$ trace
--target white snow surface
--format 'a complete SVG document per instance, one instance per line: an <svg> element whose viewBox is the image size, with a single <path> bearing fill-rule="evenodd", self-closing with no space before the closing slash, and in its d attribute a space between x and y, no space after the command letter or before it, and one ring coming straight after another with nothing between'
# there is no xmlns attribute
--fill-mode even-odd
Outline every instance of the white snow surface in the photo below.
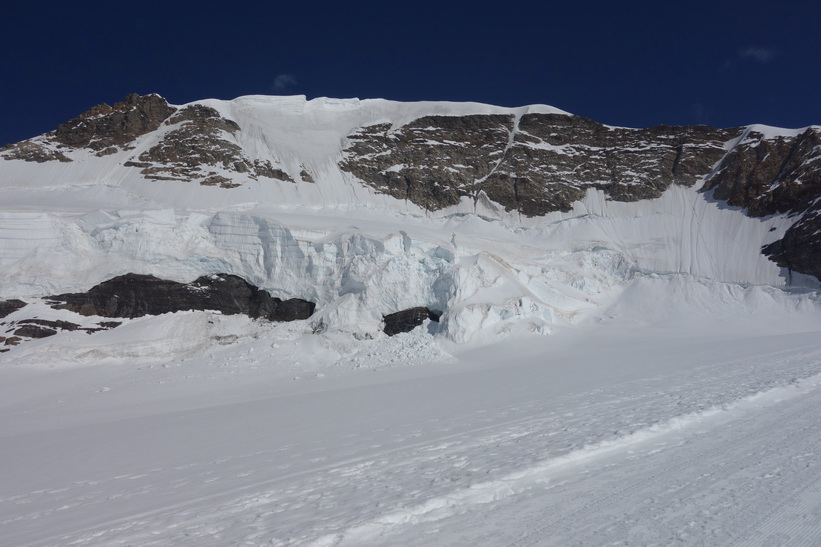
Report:
<svg viewBox="0 0 821 547"><path fill-rule="evenodd" d="M229 101L202 101L241 125L240 144L252 159L268 159L297 179L305 168L317 183L245 180L234 190L146 180L115 166L153 144L151 134L138 141L137 149L99 158L74 152L72 164L0 161L0 298L22 298L30 304L0 321L6 325L25 318L60 319L91 326L104 319L49 308L40 297L81 290L128 271L188 282L203 274L233 273L281 298L298 297L318 302L309 320L275 324L211 312L184 312L131 319L114 329L89 335L80 330L22 343L0 357L0 545L552 545L631 544L740 545L821 543L821 428L815 416L821 400L821 349L818 283L785 272L760 254L760 246L780 238L795 219L778 216L754 219L691 188L673 187L659 198L635 203L612 203L593 190L569 212L524 220L490 204L467 203L432 215L366 188L337 168L348 133L364 124L390 122L396 127L423 115L561 110L538 106L508 109L468 103L416 103L251 96ZM382 333L382 316L417 305L444 312L440 320L391 338Z"/></svg>
<svg viewBox="0 0 821 547"><path fill-rule="evenodd" d="M103 187L73 191L4 190L9 196L0 215L0 297L25 299L83 290L117 275L132 272L187 282L201 275L224 272L235 274L281 298L298 297L318 302L313 329L371 336L379 332L382 316L417 305L444 311L439 336L458 342L469 342L479 332L499 333L514 328L547 333L554 324L575 323L600 309L625 289L650 276L739 286L749 291L766 291L785 285L783 271L759 252L762 245L779 238L792 219L777 217L754 219L711 202L692 189L674 187L658 199L631 204L611 202L593 191L569 213L550 214L531 227L517 228L471 214L430 218L368 208L297 211L262 203L216 210L156 209L146 208L78 210L88 193L111 194L112 203L123 198L119 190ZM39 211L32 210L35 197L42 205Z"/></svg>
<svg viewBox="0 0 821 547"><path fill-rule="evenodd" d="M132 320L122 327L92 336L72 332L58 342L36 341L20 347L14 358L4 354L0 374L0 542L5 545L462 545L670 544L701 545L761 544L812 545L821 540L821 465L817 450L821 437L816 411L821 401L821 347L818 318L784 312L759 319L666 321L642 328L616 321L444 355L424 329L386 339L349 342L359 350L342 360L321 336L305 335L299 325L258 323L199 311ZM211 344L173 346L190 338Z"/></svg>

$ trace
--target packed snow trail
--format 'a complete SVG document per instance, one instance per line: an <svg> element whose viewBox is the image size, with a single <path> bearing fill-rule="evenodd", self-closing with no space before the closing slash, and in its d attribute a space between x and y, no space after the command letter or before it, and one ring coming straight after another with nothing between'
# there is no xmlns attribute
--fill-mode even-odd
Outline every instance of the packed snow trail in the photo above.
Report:
<svg viewBox="0 0 821 547"><path fill-rule="evenodd" d="M821 434L814 420L820 399L821 345L815 332L764 336L691 337L674 330L601 330L584 337L505 344L462 355L460 363L430 365L320 378L309 389L297 387L253 401L207 404L212 393L189 393L190 409L138 412L101 397L64 403L63 412L48 419L37 410L62 395L53 385L5 407L0 427L0 543L17 545L184 544L358 545L565 544L615 541L725 544L748 537L821 538L808 516L819 509L821 493L814 489L821 474L817 449ZM89 389L110 369L88 369ZM163 409L163 400L148 401L148 407Z"/></svg>
<svg viewBox="0 0 821 547"><path fill-rule="evenodd" d="M749 399L735 408L720 412L699 423L608 446L527 471L518 482L512 477L505 486L510 490L527 478L532 485L501 501L481 509L453 502L445 507L448 519L443 522L426 514L414 515L414 527L391 527L383 516L381 528L372 524L338 535L334 545L392 544L403 545L429 545L447 537L441 544L530 546L537 545L592 545L603 544L636 545L817 545L821 536L821 473L817 451L821 438L816 412L821 400L818 375L811 381L791 388L777 388L763 397Z"/></svg>

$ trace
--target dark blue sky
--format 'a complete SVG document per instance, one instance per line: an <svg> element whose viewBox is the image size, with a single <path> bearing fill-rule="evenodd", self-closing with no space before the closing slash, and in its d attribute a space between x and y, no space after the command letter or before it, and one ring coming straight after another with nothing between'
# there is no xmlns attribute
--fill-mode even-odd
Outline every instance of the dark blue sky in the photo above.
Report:
<svg viewBox="0 0 821 547"><path fill-rule="evenodd" d="M249 94L304 94L311 98L319 96L427 100L475 101L511 106L543 102L608 124L639 127L661 124L709 124L723 127L755 123L792 127L821 124L821 2L814 0L678 2L522 2L515 0L490 4L417 1L398 4L386 2L213 2L39 2L35 0L6 6L0 18L0 44L2 53L0 145L37 135L101 102L115 103L131 92L161 94L175 105L203 98L229 98Z"/></svg>

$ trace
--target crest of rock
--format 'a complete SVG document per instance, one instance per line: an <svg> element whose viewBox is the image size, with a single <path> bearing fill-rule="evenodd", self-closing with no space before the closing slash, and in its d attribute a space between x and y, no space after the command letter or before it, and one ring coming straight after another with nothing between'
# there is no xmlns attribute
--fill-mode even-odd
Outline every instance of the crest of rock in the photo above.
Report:
<svg viewBox="0 0 821 547"><path fill-rule="evenodd" d="M269 161L251 160L232 137L241 129L234 121L224 118L213 108L195 104L178 111L167 122L175 128L164 135L160 142L141 154L137 161L126 161L125 166L141 168L141 173L148 179L159 180L197 181L202 185L229 188L239 186L220 172L243 174L254 180L263 177L293 182L290 176L283 171L275 168Z"/></svg>
<svg viewBox="0 0 821 547"><path fill-rule="evenodd" d="M156 130L176 109L172 107L161 97L154 94L143 96L131 93L124 100L113 105L101 104L73 119L58 126L53 133L53 140L63 145L75 148L88 148L100 152L113 147L123 147L141 135Z"/></svg>
<svg viewBox="0 0 821 547"><path fill-rule="evenodd" d="M480 181L488 176L503 157L515 119L513 115L473 115L469 116L429 116L421 118L392 131L390 124L367 125L348 137L350 143L340 167L354 175L377 190L399 199L408 200L428 210L437 210L458 203L462 196L475 196Z"/></svg>

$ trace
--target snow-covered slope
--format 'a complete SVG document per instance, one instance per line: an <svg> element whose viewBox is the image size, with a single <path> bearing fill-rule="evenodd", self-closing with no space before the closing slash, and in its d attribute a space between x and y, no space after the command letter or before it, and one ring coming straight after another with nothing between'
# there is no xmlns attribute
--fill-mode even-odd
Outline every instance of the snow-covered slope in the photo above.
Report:
<svg viewBox="0 0 821 547"><path fill-rule="evenodd" d="M549 332L552 323L576 322L617 296L623 288L647 276L685 277L695 282L741 284L751 289L785 285L780 268L759 253L760 247L778 237L790 223L788 218L753 219L705 200L692 189L673 188L659 198L634 204L607 202L600 193L592 193L569 213L553 213L532 227L515 230L470 214L438 219L354 209L359 218L332 212L301 213L262 204L222 210L185 210L169 209L66 211L81 206L82 200L68 205L66 193L52 211L6 211L2 213L2 297L29 299L70 291L82 291L115 276L132 272L180 281L221 272L236 274L282 298L298 297L319 303L313 330L339 330L359 335L376 335L383 315L415 306L424 306L444 312L439 334L453 340L467 341L479 330L511 323L536 332Z"/></svg>
<svg viewBox="0 0 821 547"><path fill-rule="evenodd" d="M821 390L819 287L819 129L610 128L542 105L511 109L472 104L254 97L171 106L158 96L132 97L113 107L102 105L49 133L0 150L0 478L0 543L12 545L380 545L711 544L750 543L819 544L819 429L813 418ZM237 287L317 304L310 318L278 323L190 304L215 294L191 281L204 276L217 286L224 275ZM158 315L104 315L153 296L162 310L167 294L99 294L113 278L185 292L185 307ZM413 329L391 336L382 327L395 312L409 312ZM134 299L119 307L107 299Z"/></svg>
<svg viewBox="0 0 821 547"><path fill-rule="evenodd" d="M382 316L420 305L444 314L431 331L436 337L461 343L514 332L548 334L554 327L597 317L626 290L659 278L674 280L669 287L708 284L721 295L736 295L743 309L756 298L748 294L814 282L788 273L761 254L761 247L780 240L797 218L784 213L754 219L698 191L701 184L671 184L656 197L631 201L616 200L605 190L590 185L569 209L532 217L493 202L482 189L473 200L462 197L458 204L429 210L365 184L344 167L351 157L350 141L363 128L385 125L389 133L421 119L459 121L458 136L494 117L511 116L516 125L494 170L499 171L521 135L533 136L518 125L525 115L541 115L573 120L571 115L544 105L509 109L470 103L414 103L251 96L228 101L209 100L170 109L178 112L153 130L135 136L122 129L107 130L108 109L71 122L71 139L89 123L96 123L85 147L61 143L61 130L26 142L41 151L35 158L21 156L21 145L7 148L0 170L0 298L34 299L53 294L85 290L112 277L130 272L186 282L205 274L233 273L281 298L299 297L319 305L308 326L313 333L341 332L365 339L380 336ZM765 138L794 137L802 132L767 128ZM179 155L196 153L199 161L184 165ZM652 184L652 170L631 175ZM731 151L744 140L740 137L722 146ZM786 292L781 298L812 299L812 294L790 297ZM699 299L691 304L700 310L706 304ZM125 115L143 107L128 106ZM743 287L744 296L728 286ZM442 145L441 134L430 146ZM749 139L755 125L742 134Z"/></svg>
<svg viewBox="0 0 821 547"><path fill-rule="evenodd" d="M528 112L566 114L561 110L539 105L510 109L475 103L451 103L439 102L403 103L378 99L367 100L318 98L309 101L303 96L284 97L246 96L231 101L207 100L180 106L180 110L200 106L212 108L221 116L238 124L241 130L233 134L222 130L219 137L239 146L247 159L270 162L285 173L290 180L255 177L251 172L244 173L214 166L216 174L228 176L233 183L241 184L244 191L224 192L222 188L199 187L193 188L189 181L168 180L160 184L149 184L138 168L123 166L159 143L175 128L175 124L163 125L156 130L139 136L126 146L112 148L115 152L101 155L88 148L73 148L59 145L47 138L35 138L32 142L60 153L69 161L28 161L13 159L2 164L2 187L49 188L80 188L87 185L121 188L142 199L148 199L160 206L178 208L221 208L260 202L292 207L325 208L363 206L421 214L420 208L379 195L342 171L338 165L344 154L347 138L359 128L386 122L396 127L425 116L520 115ZM314 182L304 182L302 172L308 173Z"/></svg>

